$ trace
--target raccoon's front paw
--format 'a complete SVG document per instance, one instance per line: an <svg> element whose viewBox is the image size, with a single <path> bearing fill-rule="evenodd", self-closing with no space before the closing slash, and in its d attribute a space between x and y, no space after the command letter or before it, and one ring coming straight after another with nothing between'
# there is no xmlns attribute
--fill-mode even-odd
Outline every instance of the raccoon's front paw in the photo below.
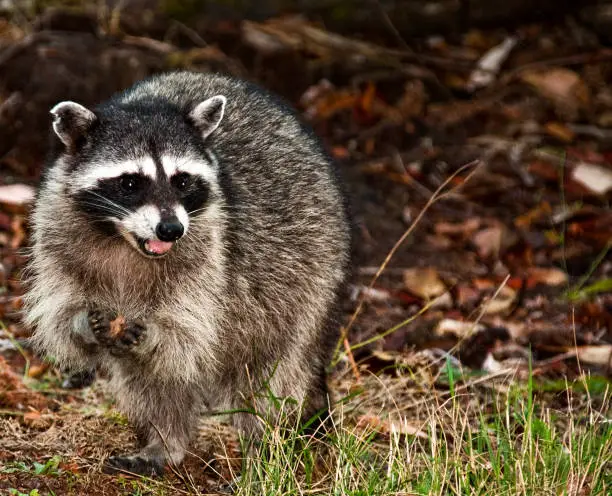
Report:
<svg viewBox="0 0 612 496"><path fill-rule="evenodd" d="M74 373L69 373L62 383L62 388L67 389L79 389L84 388L90 386L94 382L96 377L96 372L94 368L90 370L82 371Z"/></svg>
<svg viewBox="0 0 612 496"><path fill-rule="evenodd" d="M144 335L145 327L143 323L138 321L128 321L125 318L114 313L104 312L97 310L90 310L88 314L89 325L99 343L109 348L111 353L122 354L139 345Z"/></svg>

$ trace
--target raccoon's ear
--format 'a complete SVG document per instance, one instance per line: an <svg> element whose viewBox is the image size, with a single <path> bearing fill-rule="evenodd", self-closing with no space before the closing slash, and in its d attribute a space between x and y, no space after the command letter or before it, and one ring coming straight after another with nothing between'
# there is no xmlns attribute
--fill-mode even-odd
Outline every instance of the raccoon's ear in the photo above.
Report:
<svg viewBox="0 0 612 496"><path fill-rule="evenodd" d="M53 116L53 127L54 131L61 141L69 148L74 148L77 144L79 139L83 137L97 119L96 115L91 111L79 104L71 101L65 101L59 103L52 108L50 112Z"/></svg>
<svg viewBox="0 0 612 496"><path fill-rule="evenodd" d="M203 138L205 138L211 134L218 126L223 117L226 103L226 97L222 95L216 95L196 105L189 115L195 125L201 132Z"/></svg>

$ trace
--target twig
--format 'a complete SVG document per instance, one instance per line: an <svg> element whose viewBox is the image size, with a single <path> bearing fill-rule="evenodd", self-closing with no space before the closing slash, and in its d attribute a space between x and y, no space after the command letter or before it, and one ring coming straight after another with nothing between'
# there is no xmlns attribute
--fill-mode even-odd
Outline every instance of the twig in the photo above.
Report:
<svg viewBox="0 0 612 496"><path fill-rule="evenodd" d="M415 53L411 48L406 42L398 30L395 26L384 8L381 4L379 0L373 0L373 2L376 6L384 22L389 30L393 35L399 45L404 49L412 53Z"/></svg>
<svg viewBox="0 0 612 496"><path fill-rule="evenodd" d="M345 349L346 355L348 357L356 382L360 384L361 382L361 377L350 346L348 339L345 338L343 341Z"/></svg>
<svg viewBox="0 0 612 496"><path fill-rule="evenodd" d="M176 47L168 43L144 37L127 35L122 38L122 42L128 45L140 48L144 48L163 54L167 54L175 52L177 49Z"/></svg>
<svg viewBox="0 0 612 496"><path fill-rule="evenodd" d="M209 44L194 30L190 28L184 24L176 20L173 20L171 25L167 31L164 37L165 41L173 39L174 35L178 32L182 33L189 38L191 42L200 47L205 47Z"/></svg>
<svg viewBox="0 0 612 496"><path fill-rule="evenodd" d="M399 68L406 61L416 61L424 65L431 65L468 71L472 70L473 63L469 61L452 60L447 58L420 54L405 50L387 48L376 44L353 39L334 33L329 32L301 22L282 20L272 22L260 23L245 21L241 27L255 46L258 39L268 40L272 39L281 47L296 50L303 50L323 58L330 57L337 59L352 55L356 55L382 66L395 67Z"/></svg>

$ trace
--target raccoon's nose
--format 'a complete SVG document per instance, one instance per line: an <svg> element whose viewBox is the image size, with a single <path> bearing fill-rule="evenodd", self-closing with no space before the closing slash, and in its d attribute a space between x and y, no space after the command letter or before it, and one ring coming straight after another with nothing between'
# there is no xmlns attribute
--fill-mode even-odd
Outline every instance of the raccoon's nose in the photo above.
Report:
<svg viewBox="0 0 612 496"><path fill-rule="evenodd" d="M162 241L168 242L172 242L178 240L184 233L184 228L178 219L174 218L160 222L157 226L156 229L156 234L158 238Z"/></svg>

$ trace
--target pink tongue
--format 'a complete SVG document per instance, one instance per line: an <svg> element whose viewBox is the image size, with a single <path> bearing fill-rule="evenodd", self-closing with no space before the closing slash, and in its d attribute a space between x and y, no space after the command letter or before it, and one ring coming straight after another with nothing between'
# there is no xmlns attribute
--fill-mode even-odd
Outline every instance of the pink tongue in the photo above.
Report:
<svg viewBox="0 0 612 496"><path fill-rule="evenodd" d="M148 251L155 254L163 254L167 252L172 248L173 244L172 242L166 242L155 240L147 240L145 244Z"/></svg>

